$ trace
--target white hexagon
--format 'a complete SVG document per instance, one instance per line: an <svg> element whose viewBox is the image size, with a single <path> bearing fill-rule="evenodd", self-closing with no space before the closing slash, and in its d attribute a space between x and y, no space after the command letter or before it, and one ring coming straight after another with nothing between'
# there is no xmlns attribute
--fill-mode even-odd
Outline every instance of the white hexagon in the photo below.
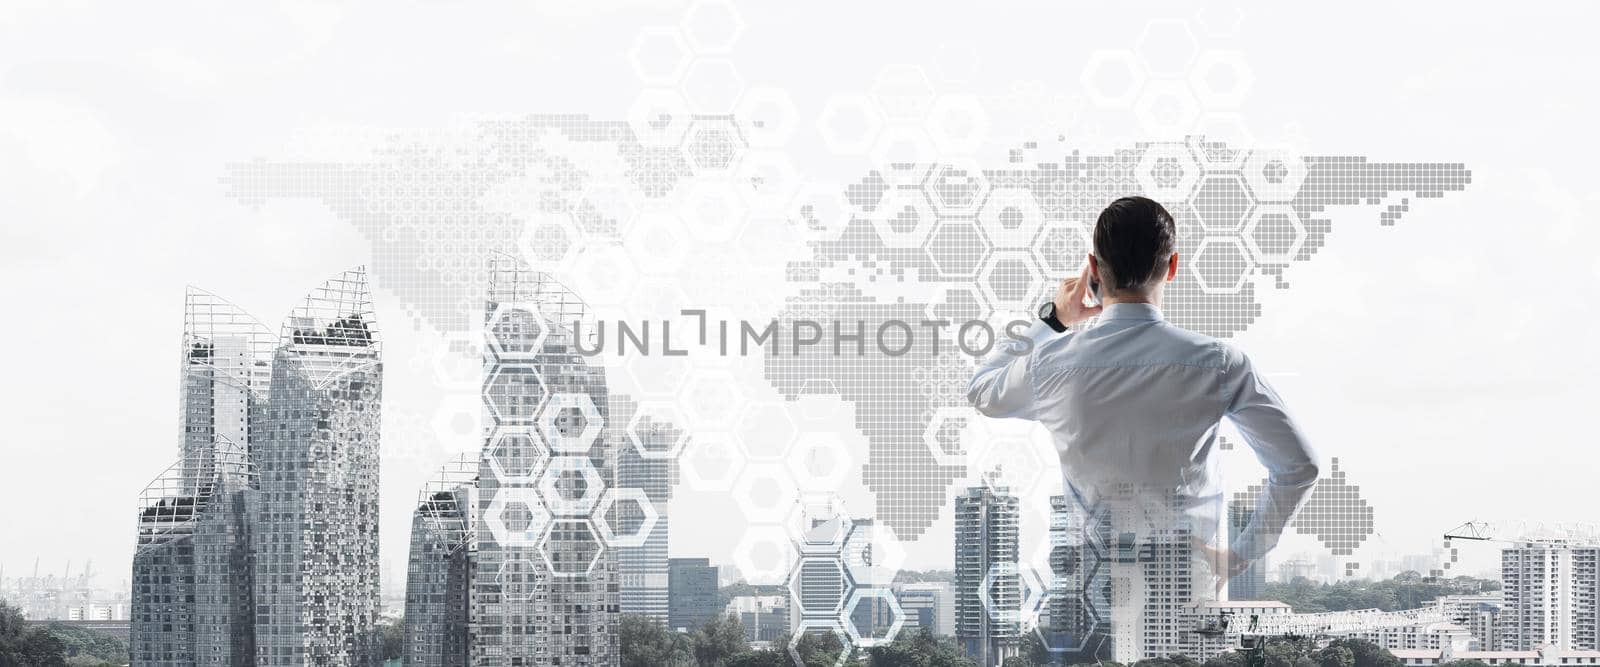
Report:
<svg viewBox="0 0 1600 667"><path fill-rule="evenodd" d="M871 96L888 119L899 122L920 122L928 111L935 98L936 93L926 74L920 66L907 64L892 64L884 67L879 73L871 90Z"/></svg>
<svg viewBox="0 0 1600 667"><path fill-rule="evenodd" d="M1047 217L1030 189L1016 187L994 189L978 215L985 235L992 239L996 247L1002 249L1028 249Z"/></svg>
<svg viewBox="0 0 1600 667"><path fill-rule="evenodd" d="M627 233L624 244L633 263L643 273L650 275L663 275L672 274L681 269L691 245L687 228L673 211L663 208L651 208L643 213Z"/></svg>
<svg viewBox="0 0 1600 667"><path fill-rule="evenodd" d="M1134 108L1135 117L1139 120L1141 128L1148 137L1181 139L1192 128L1199 115L1200 107L1186 83L1180 80L1155 80L1147 83L1136 102Z"/></svg>
<svg viewBox="0 0 1600 667"><path fill-rule="evenodd" d="M1158 76L1182 76L1188 69L1199 50L1199 44L1186 20L1165 18L1153 20L1146 24L1135 45L1149 72Z"/></svg>
<svg viewBox="0 0 1600 667"><path fill-rule="evenodd" d="M786 205L793 200L801 185L801 179L786 153L768 150L748 152L735 169L735 176L738 189L752 209L758 212L782 213Z"/></svg>
<svg viewBox="0 0 1600 667"><path fill-rule="evenodd" d="M782 465L771 463L756 463L747 467L740 476L733 489L733 499L751 522L782 522L800 493Z"/></svg>
<svg viewBox="0 0 1600 667"><path fill-rule="evenodd" d="M795 627L788 645L789 656L795 665L810 665L799 652L798 644L806 634L814 634L818 631L826 631L834 634L843 648L831 667L842 667L849 659L853 653L850 635L843 628L844 622L835 616L830 618L803 618L794 623Z"/></svg>
<svg viewBox="0 0 1600 667"><path fill-rule="evenodd" d="M693 370L679 397L679 404L696 429L711 428L720 430L732 427L744 406L745 399L736 378L728 370L703 368Z"/></svg>
<svg viewBox="0 0 1600 667"><path fill-rule="evenodd" d="M973 454L970 468L977 471L1000 470L1001 474L995 480L986 475L982 477L983 484L1007 487L1020 496L1026 497L1046 478L1045 471L1052 468L1039 453L1037 444L1030 436L1003 442L995 442Z"/></svg>
<svg viewBox="0 0 1600 667"><path fill-rule="evenodd" d="M679 460L679 469L683 481L693 489L700 491L725 492L732 489L745 462L739 448L730 434L712 431L698 431L692 435Z"/></svg>
<svg viewBox="0 0 1600 667"><path fill-rule="evenodd" d="M497 481L504 486L533 485L550 455L548 448L535 428L527 426L503 426L495 429L490 437L486 456Z"/></svg>
<svg viewBox="0 0 1600 667"><path fill-rule="evenodd" d="M569 270L574 264L584 241L584 237L567 213L540 213L529 217L517 239L519 253L530 265L544 271L559 272Z"/></svg>
<svg viewBox="0 0 1600 667"><path fill-rule="evenodd" d="M537 567L533 561L525 558L514 558L501 562L496 573L496 582L501 588L502 595L508 600L525 603L533 598L538 580Z"/></svg>
<svg viewBox="0 0 1600 667"><path fill-rule="evenodd" d="M624 304L640 279L639 270L625 248L620 245L606 245L586 248L574 264L572 286L576 293L584 295L584 299L591 307Z"/></svg>
<svg viewBox="0 0 1600 667"><path fill-rule="evenodd" d="M540 499L537 490L531 487L503 487L489 491L493 494L482 518L496 543L503 546L524 547L534 546L539 542L551 515ZM506 511L511 510L515 519L518 508L525 508L529 515L527 525L514 527L507 524Z"/></svg>
<svg viewBox="0 0 1600 667"><path fill-rule="evenodd" d="M680 27L696 51L700 53L729 53L743 31L746 24L730 0L697 0L685 14L680 23Z"/></svg>
<svg viewBox="0 0 1600 667"><path fill-rule="evenodd" d="M661 88L644 88L628 111L628 119L637 139L644 144L669 145L680 145L691 123L693 114L688 102L676 90Z"/></svg>
<svg viewBox="0 0 1600 667"><path fill-rule="evenodd" d="M1041 291L1044 280L1029 252L1024 250L995 251L979 274L978 283L986 298L999 310L1033 312L1035 305L1030 301Z"/></svg>
<svg viewBox="0 0 1600 667"><path fill-rule="evenodd" d="M599 436L604 426L604 420L588 394L579 392L556 393L549 398L541 412L538 422L539 429L554 451L559 453L578 454L587 453ZM571 433L574 425L569 422L575 417L582 419L581 429L576 433Z"/></svg>
<svg viewBox="0 0 1600 667"><path fill-rule="evenodd" d="M985 263L994 246L973 219L945 219L938 221L926 240L923 251L941 277L972 279Z"/></svg>
<svg viewBox="0 0 1600 667"><path fill-rule="evenodd" d="M931 169L922 185L935 209L941 216L958 217L975 215L984 203L990 189L989 180L981 168L973 161L962 164L941 164Z"/></svg>
<svg viewBox="0 0 1600 667"><path fill-rule="evenodd" d="M435 338L425 339L427 357L437 386L448 391L476 391L481 387L483 362L486 345L483 337L471 332L458 330L442 332Z"/></svg>
<svg viewBox="0 0 1600 667"><path fill-rule="evenodd" d="M683 211L689 234L702 241L712 243L723 243L733 240L748 220L749 208L738 187L733 182L722 180L703 180L694 181L686 188L681 190L679 210Z"/></svg>
<svg viewBox="0 0 1600 667"><path fill-rule="evenodd" d="M481 433L480 426L481 412L485 404L479 396L463 394L446 394L439 401L431 422L435 437L450 450L459 451L465 448L456 445L463 445L472 441Z"/></svg>
<svg viewBox="0 0 1600 667"><path fill-rule="evenodd" d="M626 187L613 183L600 182L586 186L582 194L573 206L574 212L582 212L595 216L597 225L603 227L612 226L620 233L627 233L638 213L639 206L642 196L636 188Z"/></svg>
<svg viewBox="0 0 1600 667"><path fill-rule="evenodd" d="M530 302L526 303L508 302L496 304L485 326L486 338L495 356L500 359L510 361L531 361L543 354L543 345L548 334L548 326L538 304Z"/></svg>
<svg viewBox="0 0 1600 667"><path fill-rule="evenodd" d="M607 545L616 548L636 548L644 546L659 520L659 512L643 489L637 488L613 488L607 488L596 509L595 520L595 527ZM640 508L644 515L641 525L633 534L616 534L605 517L619 500L633 502Z"/></svg>
<svg viewBox="0 0 1600 667"><path fill-rule="evenodd" d="M1237 238L1203 238L1189 264L1190 270L1195 277L1203 293L1212 294L1232 294L1241 291L1253 268L1249 254ZM1232 278L1231 282L1226 279L1214 281L1208 279L1203 272L1208 263L1221 262L1226 272L1213 277L1221 277Z"/></svg>
<svg viewBox="0 0 1600 667"><path fill-rule="evenodd" d="M627 426L627 434L639 456L648 460L672 460L678 458L689 439L689 431L682 426L687 422L674 402L662 400L641 400ZM677 435L671 438L668 448L652 448L648 443L657 439L663 429L669 429Z"/></svg>
<svg viewBox="0 0 1600 667"><path fill-rule="evenodd" d="M802 554L837 555L841 553L854 525L853 521L847 514L844 503L837 494L830 492L803 494L791 511L785 524L795 545Z"/></svg>
<svg viewBox="0 0 1600 667"><path fill-rule="evenodd" d="M1092 53L1082 73L1081 81L1094 106L1108 108L1123 108L1132 104L1142 90L1147 75L1138 58L1131 50L1099 50Z"/></svg>
<svg viewBox="0 0 1600 667"><path fill-rule="evenodd" d="M925 126L936 148L944 155L967 155L975 153L982 148L989 132L990 119L980 99L973 95L947 95L939 96L929 111Z"/></svg>
<svg viewBox="0 0 1600 667"><path fill-rule="evenodd" d="M937 150L928 136L921 126L895 125L889 127L879 134L869 152L869 156L873 163L881 168L897 165L927 165L933 163L938 156Z"/></svg>
<svg viewBox="0 0 1600 667"><path fill-rule="evenodd" d="M805 239L813 243L819 243L833 240L839 237L852 219L854 209L844 195L842 187L835 183L820 183L808 182L801 185L801 189L789 207L790 215L802 222Z"/></svg>
<svg viewBox="0 0 1600 667"><path fill-rule="evenodd" d="M496 364L484 382L483 402L495 424L533 424L538 420L539 410L549 393L543 379L541 369L532 364Z"/></svg>
<svg viewBox="0 0 1600 667"><path fill-rule="evenodd" d="M1306 230L1300 217L1293 207L1287 204L1267 204L1256 207L1246 225L1243 234L1243 239L1257 261L1263 263L1288 264L1300 250L1306 238ZM1283 250L1263 248L1257 236L1263 221L1272 215L1271 220L1282 220L1288 223L1292 236Z"/></svg>
<svg viewBox="0 0 1600 667"><path fill-rule="evenodd" d="M1203 177L1188 202L1193 217L1206 232L1227 234L1237 232L1247 219L1254 203L1250 192L1238 174L1209 174Z"/></svg>
<svg viewBox="0 0 1600 667"><path fill-rule="evenodd" d="M559 578L580 579L587 579L605 551L604 546L591 523L585 519L557 519L551 521L546 528L544 537L540 540L538 550L552 576ZM569 570L566 563L556 563L549 552L549 542L555 535L555 531L558 526L576 526L584 534L588 535L586 540L594 545L594 552L581 570L574 568ZM574 551L569 548L561 550L564 555L573 555Z"/></svg>
<svg viewBox="0 0 1600 667"><path fill-rule="evenodd" d="M628 52L628 58L640 80L647 85L661 85L670 86L676 84L687 70L693 56L688 44L677 30L663 26L650 26L642 29Z"/></svg>
<svg viewBox="0 0 1600 667"><path fill-rule="evenodd" d="M951 421L960 420L964 423L969 423L974 413L970 408L954 406L942 406L936 409L923 433L922 440L937 463L942 466L966 466L966 452L961 449L948 452L939 440L940 434Z"/></svg>
<svg viewBox="0 0 1600 667"><path fill-rule="evenodd" d="M1269 202L1288 202L1294 199L1303 185L1307 174L1307 167L1303 159L1286 150L1276 149L1256 149L1251 152L1244 165L1243 172L1258 201Z"/></svg>
<svg viewBox="0 0 1600 667"><path fill-rule="evenodd" d="M832 432L810 431L802 434L787 458L787 463L797 487L809 491L828 491L835 490L842 486L856 468L854 460L849 450L837 433Z"/></svg>
<svg viewBox="0 0 1600 667"><path fill-rule="evenodd" d="M1085 266L1094 247L1086 224L1063 220L1048 220L1031 246L1041 269L1048 276L1073 275Z"/></svg>
<svg viewBox="0 0 1600 667"><path fill-rule="evenodd" d="M1202 169L1185 144L1177 142L1157 142L1146 145L1135 168L1135 175L1138 179L1144 195L1170 206L1186 201L1200 177Z"/></svg>
<svg viewBox="0 0 1600 667"><path fill-rule="evenodd" d="M744 125L750 144L758 148L780 148L786 145L794 135L798 127L799 113L788 91L784 88L771 86L761 86L748 89L739 104L735 115Z"/></svg>
<svg viewBox="0 0 1600 667"><path fill-rule="evenodd" d="M841 554L842 561L853 584L862 587L889 584L895 580L906 560L906 549L894 531L888 525L875 522L855 522Z"/></svg>
<svg viewBox="0 0 1600 667"><path fill-rule="evenodd" d="M733 561L746 582L756 585L770 585L786 582L794 557L794 550L784 529L776 525L749 525L745 530L734 548Z"/></svg>
<svg viewBox="0 0 1600 667"><path fill-rule="evenodd" d="M550 459L538 482L538 488L546 506L555 516L590 516L606 489L605 482L587 456L557 456ZM574 474L582 478L583 486L581 494L575 497L569 497L563 494L557 485L563 483L563 478Z"/></svg>
<svg viewBox="0 0 1600 667"><path fill-rule="evenodd" d="M1250 131L1239 112L1227 111L1204 111L1196 122L1194 133L1196 140L1218 141L1237 146L1249 146L1255 144L1254 134ZM1234 169L1241 165L1245 156L1240 155Z"/></svg>
<svg viewBox="0 0 1600 667"><path fill-rule="evenodd" d="M905 615L893 590L885 585L881 587L855 588L841 615L844 620L844 626L854 645L865 648L887 645L893 641L903 627ZM853 621L857 607L865 600L874 598L882 600L887 604L892 620L881 637L860 635L860 630ZM876 614L872 614L876 626Z"/></svg>
<svg viewBox="0 0 1600 667"><path fill-rule="evenodd" d="M825 143L832 152L843 154L864 154L872 148L885 122L875 104L864 95L835 94L826 99L817 119L817 126Z"/></svg>
<svg viewBox="0 0 1600 667"><path fill-rule="evenodd" d="M835 556L821 555L802 555L797 561L789 578L788 587L794 614L801 617L837 617L847 602L851 587L843 565ZM820 605L815 608L808 607L806 598L816 596L808 596L803 588L808 577L815 579L819 577L828 577L837 572L838 588L838 599L830 599L826 605ZM822 591L829 594L833 591Z"/></svg>
<svg viewBox="0 0 1600 667"><path fill-rule="evenodd" d="M1023 580L1022 569L1017 562L994 562L980 582L979 593L980 606L985 610L992 622L1006 624L1023 622ZM1003 599L999 602L995 601L996 585L1004 586L1010 582L1004 580L1013 578L1016 582L1017 607L1012 607L1009 602Z"/></svg>
<svg viewBox="0 0 1600 667"><path fill-rule="evenodd" d="M1192 153L1201 163L1208 174L1214 172L1232 172L1241 169L1248 155L1248 151L1223 145L1218 141L1199 136L1188 136L1185 142L1189 147Z"/></svg>
<svg viewBox="0 0 1600 667"><path fill-rule="evenodd" d="M925 196L920 190L908 188L893 188L886 191L875 209L867 218L887 248L915 248L920 247L935 225L937 218Z"/></svg>
<svg viewBox="0 0 1600 667"><path fill-rule="evenodd" d="M735 429L740 444L749 459L764 461L782 461L788 454L799 435L799 428L790 412L787 403L763 401L750 403L739 417Z"/></svg>
<svg viewBox="0 0 1600 667"><path fill-rule="evenodd" d="M732 60L725 58L707 58L701 57L693 62L679 86L690 106L696 113L719 114L731 114L735 109L746 84Z"/></svg>
<svg viewBox="0 0 1600 667"><path fill-rule="evenodd" d="M1239 51L1211 49L1201 53L1189 77L1190 84L1202 104L1208 109L1225 108L1236 108L1242 105L1254 83L1254 73Z"/></svg>

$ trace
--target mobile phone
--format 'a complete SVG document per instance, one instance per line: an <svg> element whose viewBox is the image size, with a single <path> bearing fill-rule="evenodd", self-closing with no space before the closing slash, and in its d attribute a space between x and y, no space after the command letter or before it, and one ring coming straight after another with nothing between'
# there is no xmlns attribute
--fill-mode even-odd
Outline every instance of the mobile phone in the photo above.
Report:
<svg viewBox="0 0 1600 667"><path fill-rule="evenodd" d="M1100 284L1096 276L1091 275L1090 278L1088 293L1089 306L1097 306L1101 304L1100 289Z"/></svg>

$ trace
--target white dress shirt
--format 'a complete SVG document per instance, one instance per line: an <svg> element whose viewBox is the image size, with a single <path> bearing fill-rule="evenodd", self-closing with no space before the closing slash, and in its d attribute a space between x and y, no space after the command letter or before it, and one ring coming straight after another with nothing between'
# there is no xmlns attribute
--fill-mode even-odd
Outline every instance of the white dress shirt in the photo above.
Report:
<svg viewBox="0 0 1600 667"><path fill-rule="evenodd" d="M1230 344L1167 323L1156 306L1139 302L1106 305L1095 326L1058 334L1039 321L1019 340L1008 340L980 364L966 391L970 402L985 416L1036 419L1051 432L1067 489L1085 503L1133 488L1165 498L1212 515L1224 492L1211 458L1221 420L1230 418L1268 472L1268 483L1256 497L1254 515L1244 532L1231 538L1232 551L1241 558L1257 560L1275 545L1290 518L1311 492L1319 475L1318 458L1276 393L1256 371L1247 356Z"/></svg>

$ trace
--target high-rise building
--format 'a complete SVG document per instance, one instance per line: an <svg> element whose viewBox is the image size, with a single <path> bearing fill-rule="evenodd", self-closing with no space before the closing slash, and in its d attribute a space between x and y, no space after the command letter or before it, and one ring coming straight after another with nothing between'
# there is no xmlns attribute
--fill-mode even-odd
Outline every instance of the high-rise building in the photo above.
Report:
<svg viewBox="0 0 1600 667"><path fill-rule="evenodd" d="M904 624L901 632L914 631L921 628L927 628L936 635L947 636L954 636L954 612L952 588L950 584L943 582L917 582L895 585L895 592L904 617Z"/></svg>
<svg viewBox="0 0 1600 667"><path fill-rule="evenodd" d="M378 584L378 465L382 361L363 269L342 273L312 292L288 317L279 336L216 295L191 288L187 296L185 331L180 359L180 461L145 489L140 503L138 544L133 569L131 652L136 664L374 666Z"/></svg>
<svg viewBox="0 0 1600 667"><path fill-rule="evenodd" d="M718 568L712 565L708 558L671 558L669 562L669 605L668 628L675 630L692 632L702 627L722 612L718 594Z"/></svg>
<svg viewBox="0 0 1600 667"><path fill-rule="evenodd" d="M264 667L299 665L367 666L378 664L376 640L380 566L378 550L379 446L382 370L379 341L365 271L358 268L338 275L307 295L285 320L273 360L268 405L250 440L249 457L255 464L261 495L260 519L252 533L256 663Z"/></svg>
<svg viewBox="0 0 1600 667"><path fill-rule="evenodd" d="M969 488L955 500L954 585L955 634L964 651L983 667L991 667L1018 653L1021 633L1021 592L1018 533L1019 519L1018 499L1005 487L985 484ZM999 475L991 475L985 482L997 479Z"/></svg>
<svg viewBox="0 0 1600 667"><path fill-rule="evenodd" d="M477 509L482 519L470 565L470 657L473 665L611 665L618 660L619 587L616 553L595 523L596 509L616 483L616 439L605 434L611 423L604 369L589 364L579 349L594 349L596 331L586 305L564 286L512 256L497 256L492 260L485 314L484 386L485 448L479 468Z"/></svg>
<svg viewBox="0 0 1600 667"><path fill-rule="evenodd" d="M1503 605L1496 621L1498 650L1528 651L1547 645L1566 650L1597 651L1597 626L1600 622L1600 559L1600 546L1581 545L1555 540L1519 542L1502 550L1501 570Z"/></svg>
<svg viewBox="0 0 1600 667"><path fill-rule="evenodd" d="M1261 600L1265 593L1265 577L1267 564L1261 560L1254 561L1241 573L1231 578L1228 584L1228 599L1246 601ZM1250 503L1238 499L1227 502L1228 520L1228 535L1241 535L1248 525L1253 513Z"/></svg>
<svg viewBox="0 0 1600 667"><path fill-rule="evenodd" d="M477 458L464 455L442 469L436 479L425 486L413 516L406 586L403 651L404 664L413 667L464 667L469 661L470 554L476 527Z"/></svg>
<svg viewBox="0 0 1600 667"><path fill-rule="evenodd" d="M220 437L205 453L186 446L187 454L143 490L139 504L138 541L132 567L132 610L130 622L130 653L134 664L215 665L251 665L254 660L254 624L250 570L250 532L258 517L260 496L254 488L254 470L243 447Z"/></svg>
<svg viewBox="0 0 1600 667"><path fill-rule="evenodd" d="M1047 606L1036 632L1052 652L1074 663L1096 662L1110 658L1107 648L1107 627L1101 620L1101 613L1110 613L1112 592L1109 566L1099 558L1094 545L1107 543L1110 525L1107 516L1091 517L1079 504L1064 495L1051 496L1049 569Z"/></svg>
<svg viewBox="0 0 1600 667"><path fill-rule="evenodd" d="M1195 541L1220 541L1220 507L1208 516L1198 515L1188 501L1168 491L1130 485L1102 491L1095 501L1098 528L1107 550L1110 579L1109 645L1112 661L1131 663L1148 658L1168 657L1183 651L1183 634L1190 629L1180 617L1195 603L1215 601L1216 584L1194 545Z"/></svg>
<svg viewBox="0 0 1600 667"><path fill-rule="evenodd" d="M611 407L614 423L625 426L607 430L618 453L617 485L624 489L637 490L650 505L656 517L654 527L635 543L618 544L616 548L620 583L620 608L622 613L646 616L665 624L668 620L669 599L668 548L669 524L667 512L674 472L676 444L686 435L675 425L638 411L638 405L627 397L612 396ZM642 504L622 503L614 506L611 524L624 534L637 534L644 520Z"/></svg>

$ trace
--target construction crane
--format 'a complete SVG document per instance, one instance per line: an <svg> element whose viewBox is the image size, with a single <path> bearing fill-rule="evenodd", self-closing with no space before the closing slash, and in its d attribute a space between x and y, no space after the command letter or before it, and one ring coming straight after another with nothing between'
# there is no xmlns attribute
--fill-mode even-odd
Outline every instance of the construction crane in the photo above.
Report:
<svg viewBox="0 0 1600 667"><path fill-rule="evenodd" d="M1474 520L1461 524L1443 535L1447 549L1453 540L1490 541L1509 543L1567 544L1575 546L1600 546L1600 526L1584 523L1560 523L1548 524L1541 522L1516 521L1510 522L1494 522Z"/></svg>

